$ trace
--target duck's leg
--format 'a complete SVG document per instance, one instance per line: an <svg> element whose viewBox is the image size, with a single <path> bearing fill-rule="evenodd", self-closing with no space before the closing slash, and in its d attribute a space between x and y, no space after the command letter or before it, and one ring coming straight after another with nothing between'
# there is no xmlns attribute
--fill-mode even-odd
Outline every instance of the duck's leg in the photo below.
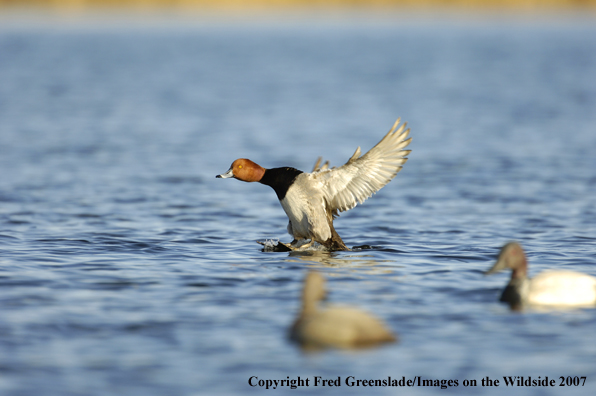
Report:
<svg viewBox="0 0 596 396"><path fill-rule="evenodd" d="M338 250L342 250L347 251L352 250L347 247L339 235L336 231L333 226L333 219L332 214L328 211L328 223L332 236L327 240L323 242L318 241L323 245L329 250L335 251Z"/></svg>
<svg viewBox="0 0 596 396"><path fill-rule="evenodd" d="M295 239L290 243L277 242L290 250L295 251L300 250L304 250L310 247L315 243L314 239L312 239L308 242L300 244L299 245L300 242L306 240L304 239L298 240Z"/></svg>
<svg viewBox="0 0 596 396"><path fill-rule="evenodd" d="M289 243L278 242L278 244L280 244L291 250L296 250L296 246L295 246L298 242L298 240L297 239L293 239L293 241ZM290 225L289 226L290 228Z"/></svg>
<svg viewBox="0 0 596 396"><path fill-rule="evenodd" d="M297 250L304 250L312 246L315 242L315 241L316 240L312 239L310 241L299 246L294 249Z"/></svg>

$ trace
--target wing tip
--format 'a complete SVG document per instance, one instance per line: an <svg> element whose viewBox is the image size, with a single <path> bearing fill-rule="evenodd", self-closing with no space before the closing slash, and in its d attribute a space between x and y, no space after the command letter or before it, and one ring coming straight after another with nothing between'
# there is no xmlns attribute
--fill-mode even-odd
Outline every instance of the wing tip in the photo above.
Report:
<svg viewBox="0 0 596 396"><path fill-rule="evenodd" d="M407 126L408 123L407 122L403 122L400 127L401 119L401 117L398 117L398 118L391 129L389 133L389 134L396 135L394 134L401 135L404 130ZM399 129L398 127L399 125Z"/></svg>
<svg viewBox="0 0 596 396"><path fill-rule="evenodd" d="M356 160L360 157L361 153L361 148L359 145L356 150L347 163L350 163Z"/></svg>
<svg viewBox="0 0 596 396"><path fill-rule="evenodd" d="M320 171L323 171L329 168L329 161L325 161L322 166L321 163L323 159L320 155L317 160L313 168L312 173Z"/></svg>

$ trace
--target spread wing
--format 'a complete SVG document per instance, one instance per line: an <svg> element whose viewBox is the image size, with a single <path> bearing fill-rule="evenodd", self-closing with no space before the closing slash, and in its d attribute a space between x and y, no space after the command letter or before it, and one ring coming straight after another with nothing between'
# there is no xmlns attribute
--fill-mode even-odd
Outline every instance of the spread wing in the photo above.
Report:
<svg viewBox="0 0 596 396"><path fill-rule="evenodd" d="M354 208L358 203L362 203L392 180L401 169L403 164L408 160L407 155L412 151L403 149L410 144L411 138L407 138L411 129L406 129L406 122L399 126L400 120L399 118L384 138L364 155L360 156L361 150L359 146L348 162L341 167L329 169L328 161L320 167L321 158L317 162L313 171L312 176L322 182L325 199L335 217L341 212Z"/></svg>

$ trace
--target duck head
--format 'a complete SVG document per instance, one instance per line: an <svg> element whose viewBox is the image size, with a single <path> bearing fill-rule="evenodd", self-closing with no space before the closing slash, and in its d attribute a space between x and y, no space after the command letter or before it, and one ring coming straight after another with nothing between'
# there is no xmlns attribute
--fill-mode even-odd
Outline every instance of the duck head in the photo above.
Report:
<svg viewBox="0 0 596 396"><path fill-rule="evenodd" d="M249 182L257 182L261 180L265 172L265 168L264 168L259 165L248 159L241 158L234 161L228 171L222 174L216 176L216 178L234 178L242 181Z"/></svg>
<svg viewBox="0 0 596 396"><path fill-rule="evenodd" d="M485 275L496 273L508 268L512 270L512 279L521 279L527 277L527 259L523 249L519 243L515 242L510 242L503 246L499 254L497 261L492 268L485 272Z"/></svg>

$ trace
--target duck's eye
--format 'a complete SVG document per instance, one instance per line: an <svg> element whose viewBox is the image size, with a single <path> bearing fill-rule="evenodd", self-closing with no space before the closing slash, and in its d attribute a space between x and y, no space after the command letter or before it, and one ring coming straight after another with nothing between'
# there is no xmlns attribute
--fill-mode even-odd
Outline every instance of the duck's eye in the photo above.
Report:
<svg viewBox="0 0 596 396"><path fill-rule="evenodd" d="M242 169L242 165L239 165L238 168L241 169Z"/></svg>

